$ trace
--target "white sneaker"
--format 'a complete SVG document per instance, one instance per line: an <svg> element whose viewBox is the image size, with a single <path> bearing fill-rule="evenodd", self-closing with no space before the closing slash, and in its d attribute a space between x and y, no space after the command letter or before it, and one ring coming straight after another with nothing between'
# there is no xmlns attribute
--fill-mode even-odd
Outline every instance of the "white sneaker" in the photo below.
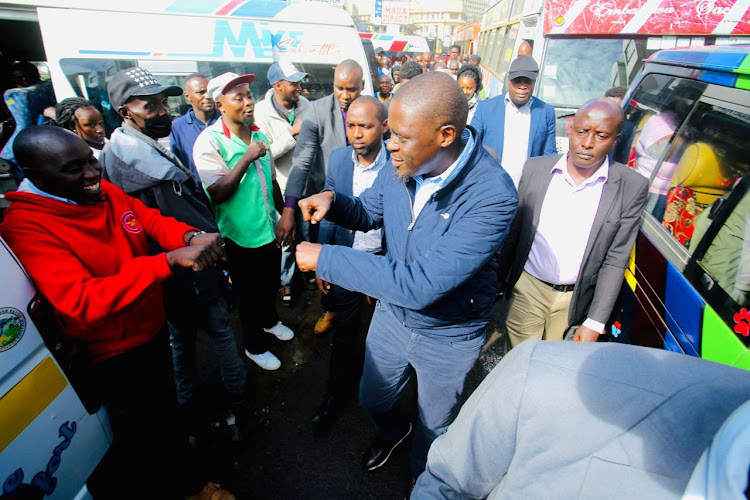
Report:
<svg viewBox="0 0 750 500"><path fill-rule="evenodd" d="M264 331L271 333L276 336L279 340L286 341L291 340L294 336L294 332L279 321L277 324L270 328L264 328Z"/></svg>
<svg viewBox="0 0 750 500"><path fill-rule="evenodd" d="M249 351L245 350L246 356L260 367L265 370L269 370L270 371L280 369L281 363L279 359L269 351L267 351L261 354L251 354Z"/></svg>

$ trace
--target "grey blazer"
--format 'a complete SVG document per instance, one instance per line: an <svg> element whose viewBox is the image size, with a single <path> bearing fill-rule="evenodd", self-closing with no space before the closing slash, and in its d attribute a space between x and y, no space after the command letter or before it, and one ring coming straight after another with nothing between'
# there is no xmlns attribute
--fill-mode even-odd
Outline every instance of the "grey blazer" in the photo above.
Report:
<svg viewBox="0 0 750 500"><path fill-rule="evenodd" d="M301 198L318 192L323 189L329 156L332 151L347 146L346 136L342 113L338 100L332 94L319 100L312 102L303 123L293 154L293 165L287 181L285 195L297 198Z"/></svg>
<svg viewBox="0 0 750 500"><path fill-rule="evenodd" d="M680 499L700 456L727 417L750 397L750 372L685 355L648 348L612 343L549 342L530 340L511 350L471 396L445 434L434 441L428 453L427 469L419 478L411 498L570 499Z"/></svg>
<svg viewBox="0 0 750 500"><path fill-rule="evenodd" d="M608 176L587 244L569 312L569 326L580 325L587 317L604 324L608 321L621 286L628 260L636 238L642 212L646 203L648 191L648 180L636 172L616 162L611 162ZM514 286L521 274L529 255L536 232L543 202L552 177L551 170L562 155L557 155L530 158L525 164L519 186L519 207L508 238L500 254L500 280L506 283L506 297L510 297Z"/></svg>

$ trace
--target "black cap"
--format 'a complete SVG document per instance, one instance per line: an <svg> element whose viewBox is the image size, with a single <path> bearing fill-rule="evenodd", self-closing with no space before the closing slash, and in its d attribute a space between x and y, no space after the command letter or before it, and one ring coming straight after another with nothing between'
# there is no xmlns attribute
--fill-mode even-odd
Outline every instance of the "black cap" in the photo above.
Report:
<svg viewBox="0 0 750 500"><path fill-rule="evenodd" d="M384 53L384 49L382 47L378 47L375 49L375 53L378 54Z"/></svg>
<svg viewBox="0 0 750 500"><path fill-rule="evenodd" d="M120 70L108 83L107 88L110 103L115 110L121 108L131 97L150 96L164 92L169 96L175 97L180 95L184 92L179 86L162 86L154 76L148 71L142 68L136 67Z"/></svg>
<svg viewBox="0 0 750 500"><path fill-rule="evenodd" d="M478 62L481 62L481 58L478 54L474 54L470 56L470 60Z"/></svg>
<svg viewBox="0 0 750 500"><path fill-rule="evenodd" d="M533 81L537 80L539 69L537 62L530 56L524 55L516 58L511 64L508 73L509 81L519 77L526 77Z"/></svg>

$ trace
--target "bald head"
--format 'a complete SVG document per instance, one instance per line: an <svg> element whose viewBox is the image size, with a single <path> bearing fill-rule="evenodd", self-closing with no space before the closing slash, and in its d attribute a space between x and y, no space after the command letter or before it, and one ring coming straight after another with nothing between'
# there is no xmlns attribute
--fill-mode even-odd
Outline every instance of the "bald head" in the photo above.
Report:
<svg viewBox="0 0 750 500"><path fill-rule="evenodd" d="M616 133L619 134L624 120L624 115L623 111L619 105L610 99L606 98L600 98L586 102L580 107L575 116L576 121L580 115L586 114L590 117L597 119L612 120L616 127Z"/></svg>
<svg viewBox="0 0 750 500"><path fill-rule="evenodd" d="M362 68L358 62L352 59L346 59L339 64L336 68L334 78L335 78L339 75L341 75L345 78L351 77L361 81L363 78L364 73Z"/></svg>
<svg viewBox="0 0 750 500"><path fill-rule="evenodd" d="M50 194L74 201L79 204L94 205L101 197L101 167L87 144L74 133L59 127L44 125L26 128L19 133L14 142L13 150L17 161L27 177L40 189Z"/></svg>
<svg viewBox="0 0 750 500"><path fill-rule="evenodd" d="M22 130L15 139L13 146L13 151L17 162L27 176L32 177L37 173L42 165L54 160L65 150L74 147L79 144L86 144L74 133L60 127L48 126L34 126Z"/></svg>
<svg viewBox="0 0 750 500"><path fill-rule="evenodd" d="M595 170L601 166L610 152L616 145L623 122L623 112L615 103L608 99L602 98L586 102L576 113L569 138L569 152L567 158L569 171L586 178L594 174Z"/></svg>
<svg viewBox="0 0 750 500"><path fill-rule="evenodd" d="M454 79L445 74L437 72L431 72L417 76L401 86L399 90L394 96L394 104L397 103L409 112L421 117L423 125L437 128L446 125L454 125L459 138L465 127L468 115L468 107L467 100L459 86Z"/></svg>
<svg viewBox="0 0 750 500"><path fill-rule="evenodd" d="M333 93L341 108L346 111L351 104L361 93L364 88L363 72L361 66L355 61L351 59L347 59L340 63L336 68L334 74Z"/></svg>
<svg viewBox="0 0 750 500"><path fill-rule="evenodd" d="M349 108L351 113L355 110L361 110L370 116L375 117L378 122L384 122L387 118L386 108L380 100L372 96L362 95L353 101Z"/></svg>

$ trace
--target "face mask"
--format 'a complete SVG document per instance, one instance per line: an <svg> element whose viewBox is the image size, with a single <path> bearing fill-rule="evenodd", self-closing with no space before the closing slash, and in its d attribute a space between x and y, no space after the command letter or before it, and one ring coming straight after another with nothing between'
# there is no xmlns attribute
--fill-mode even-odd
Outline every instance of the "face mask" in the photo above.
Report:
<svg viewBox="0 0 750 500"><path fill-rule="evenodd" d="M154 139L166 137L171 133L171 119L169 115L164 115L153 118L145 119L144 124L141 131L146 135Z"/></svg>

